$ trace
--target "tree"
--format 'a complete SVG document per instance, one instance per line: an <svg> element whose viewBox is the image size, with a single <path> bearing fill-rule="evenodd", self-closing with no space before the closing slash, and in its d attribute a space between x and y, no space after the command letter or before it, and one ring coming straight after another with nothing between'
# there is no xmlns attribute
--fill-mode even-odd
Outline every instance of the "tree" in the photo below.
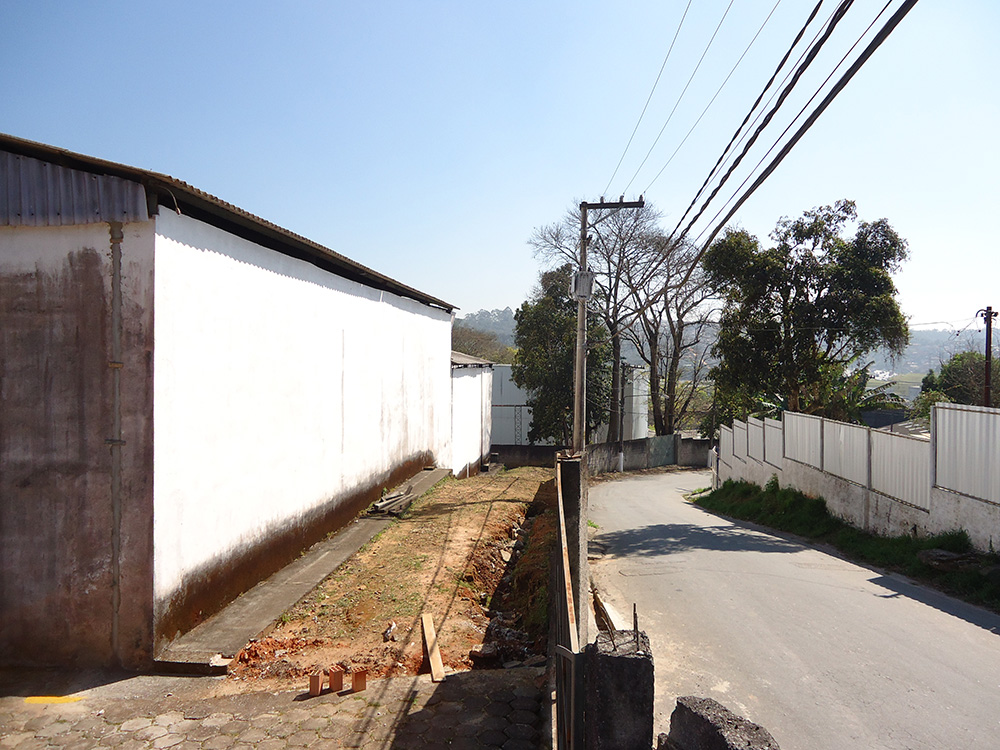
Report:
<svg viewBox="0 0 1000 750"><path fill-rule="evenodd" d="M612 393L620 394L622 379L621 365L622 341L638 312L630 302L630 283L644 284L657 273L664 256L657 246L657 240L662 234L657 225L659 214L648 202L643 208L599 211L591 214L588 223L588 268L595 273L595 296L591 303L593 309L603 322L610 338L612 365ZM535 229L529 241L537 256L552 264L569 263L572 269L578 266L581 216L579 208L572 207L561 222ZM612 398L610 408L608 442L615 442L619 439L620 419L619 398Z"/></svg>
<svg viewBox="0 0 1000 750"><path fill-rule="evenodd" d="M941 366L940 375L934 380L930 374L924 380L922 387L926 384L929 390L933 389L944 393L952 402L960 404L982 405L985 385L985 354L970 350L956 353ZM993 389L1000 388L1000 361L994 359L991 364L991 385L996 384Z"/></svg>
<svg viewBox="0 0 1000 750"><path fill-rule="evenodd" d="M528 392L528 404L532 409L532 425L527 438L532 443L548 439L564 445L571 445L573 420L575 348L576 343L577 305L569 296L569 285L574 269L569 263L543 274L537 292L516 311L515 345L517 350L512 367L512 378L518 386ZM609 377L610 349L607 332L600 320L588 319L586 431L587 435L606 418L610 396Z"/></svg>
<svg viewBox="0 0 1000 750"><path fill-rule="evenodd" d="M723 300L719 337L714 350L721 362L712 371L718 398L716 418L723 421L742 418L767 402L795 411L820 414L829 405L827 387L832 378L849 377L850 365L881 345L899 355L909 340L908 327L896 300L896 290L891 275L907 256L906 243L885 220L859 223L853 239L842 236L847 224L857 219L855 203L844 200L805 212L799 220L781 219L771 236L774 246L768 249L745 230L730 229L708 249L703 261L709 284Z"/></svg>
<svg viewBox="0 0 1000 750"><path fill-rule="evenodd" d="M495 333L474 328L457 320L452 327L452 349L467 354L487 360L491 362L508 364L512 363L515 351L512 347L504 346Z"/></svg>
<svg viewBox="0 0 1000 750"><path fill-rule="evenodd" d="M650 396L656 435L672 434L687 415L693 401L699 393L699 384L705 370L706 348L701 345L702 336L709 321L710 309L707 304L710 294L700 267L684 279L695 258L696 248L687 243L676 243L661 235L653 239L663 257L656 274L648 278L633 279L630 269L626 269L626 280L635 314L628 335L650 371ZM687 381L682 381L682 364L687 366Z"/></svg>

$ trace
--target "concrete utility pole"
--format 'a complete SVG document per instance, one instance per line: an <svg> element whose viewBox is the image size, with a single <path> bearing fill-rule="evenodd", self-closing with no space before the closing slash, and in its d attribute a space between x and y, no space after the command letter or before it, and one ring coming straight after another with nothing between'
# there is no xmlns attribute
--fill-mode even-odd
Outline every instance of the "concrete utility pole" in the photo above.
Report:
<svg viewBox="0 0 1000 750"><path fill-rule="evenodd" d="M587 343L587 303L592 295L594 275L587 268L588 220L588 210L636 208L644 208L644 201L641 195L638 201L626 202L623 196L618 201L607 203L602 199L597 203L581 202L580 261L579 272L574 276L572 293L578 302L576 357L574 375L574 407L573 452L577 454L582 453L584 449L586 414L586 365Z"/></svg>
<svg viewBox="0 0 1000 750"><path fill-rule="evenodd" d="M992 361L992 320L997 317L997 312L993 311L991 305L985 308L977 311L977 317L983 317L986 324L985 363L985 375L983 405L988 408L992 407L991 400L991 383Z"/></svg>

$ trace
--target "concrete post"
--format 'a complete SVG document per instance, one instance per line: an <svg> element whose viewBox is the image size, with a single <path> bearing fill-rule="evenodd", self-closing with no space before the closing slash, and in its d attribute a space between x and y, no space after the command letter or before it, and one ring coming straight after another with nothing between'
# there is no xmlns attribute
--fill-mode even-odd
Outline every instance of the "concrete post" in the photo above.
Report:
<svg viewBox="0 0 1000 750"><path fill-rule="evenodd" d="M644 632L617 630L615 634L615 647L607 633L599 633L596 642L585 647L585 746L587 750L649 750L653 745L654 667L648 638Z"/></svg>
<svg viewBox="0 0 1000 750"><path fill-rule="evenodd" d="M566 516L567 543L576 617L581 645L587 643L589 639L588 627L589 611L589 569L587 557L588 536L587 531L588 503L585 455L579 454L568 458L559 457L561 471L564 508Z"/></svg>

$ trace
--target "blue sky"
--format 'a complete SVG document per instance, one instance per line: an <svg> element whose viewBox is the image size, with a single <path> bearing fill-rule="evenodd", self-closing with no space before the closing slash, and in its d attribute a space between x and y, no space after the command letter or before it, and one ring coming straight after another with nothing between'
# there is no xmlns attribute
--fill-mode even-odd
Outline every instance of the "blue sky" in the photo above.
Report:
<svg viewBox="0 0 1000 750"><path fill-rule="evenodd" d="M172 175L470 312L521 304L540 270L526 242L534 227L558 220L573 203L601 196L649 94L687 2L632 2L390 2L346 3L174 2L169 4L0 0L2 96L0 131ZM862 219L887 218L910 243L911 257L897 278L903 310L914 324L948 322L963 328L987 303L999 308L993 212L1000 178L1000 149L997 145L1000 8L986 0L922 0L734 221L764 238L779 217L844 198L856 199ZM625 191L718 25L718 34L655 148L625 194L631 199L644 189L671 230L812 7L812 0L783 0L719 97L662 175L653 181L773 8L775 0L693 1L642 123L607 196ZM800 86L810 94L886 3L858 0L828 44ZM805 100L792 96L781 112L795 113Z"/></svg>

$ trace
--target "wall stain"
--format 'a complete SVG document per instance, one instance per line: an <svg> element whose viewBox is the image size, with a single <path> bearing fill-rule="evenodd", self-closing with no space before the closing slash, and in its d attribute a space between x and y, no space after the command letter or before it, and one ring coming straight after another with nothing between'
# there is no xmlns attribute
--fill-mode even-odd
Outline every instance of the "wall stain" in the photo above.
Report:
<svg viewBox="0 0 1000 750"><path fill-rule="evenodd" d="M107 491L110 466L102 429L109 421L109 381L105 359L108 325L103 254L94 248L84 248L68 255L60 269L0 273L0 468L0 656L4 663L105 664L110 657L105 625L110 605L110 505Z"/></svg>
<svg viewBox="0 0 1000 750"><path fill-rule="evenodd" d="M365 488L332 500L277 529L270 531L266 539L254 546L233 551L202 566L186 575L180 587L168 599L156 602L155 652L159 653L175 638L222 609L227 604L298 557L300 553L332 532L343 528L380 496L383 488L397 485L435 462L434 455L426 451L401 463L380 481L371 483Z"/></svg>

